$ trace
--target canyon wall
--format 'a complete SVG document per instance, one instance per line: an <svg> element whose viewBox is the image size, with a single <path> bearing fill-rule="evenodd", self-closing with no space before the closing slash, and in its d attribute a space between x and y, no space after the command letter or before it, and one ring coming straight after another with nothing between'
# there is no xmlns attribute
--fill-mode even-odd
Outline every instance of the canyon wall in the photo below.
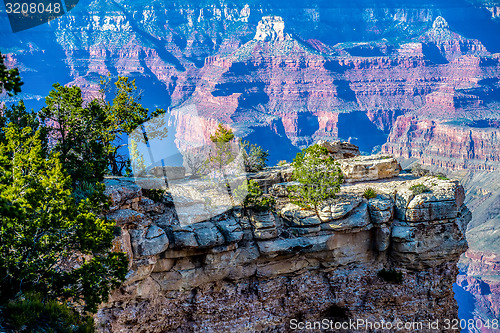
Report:
<svg viewBox="0 0 500 333"><path fill-rule="evenodd" d="M127 252L130 260L130 269L124 284L112 293L108 303L102 305L95 318L100 332L153 332L288 331L295 320L300 322L326 319L333 322L345 322L350 320L420 322L425 326L431 321L457 318L457 306L452 289L458 270L456 263L467 247L464 236L471 214L463 202L465 198L463 189L457 182L430 177L417 178L407 174L397 176L400 168L389 169L384 156L370 160L354 157L343 161L354 166L345 172L355 180L370 176L370 185L377 193L376 198L366 199L362 195L368 184L361 181L343 185L336 199L324 203L318 215L289 203L286 194L290 173L288 166L269 169L252 176L277 199L275 211L253 211L236 207L202 222L184 225L179 224L171 197L165 195L161 201L155 202L147 197L149 187L162 187L162 180L150 178L112 178L106 180L106 192L111 198L113 205L107 217L115 219L121 234L115 241L116 249ZM416 195L409 187L418 184L426 185L431 191ZM367 172L367 167L354 167L369 164L373 169L382 168L388 172ZM200 201L186 198L183 205L194 207ZM190 186L196 189L196 181L191 180Z"/></svg>
<svg viewBox="0 0 500 333"><path fill-rule="evenodd" d="M441 168L449 171L462 169L490 171L498 171L500 166L500 157L497 152L500 145L500 128L488 127L466 127L439 122L429 119L422 120L409 116L400 116L396 121L386 143L382 147L382 151L403 158L417 158L421 163Z"/></svg>

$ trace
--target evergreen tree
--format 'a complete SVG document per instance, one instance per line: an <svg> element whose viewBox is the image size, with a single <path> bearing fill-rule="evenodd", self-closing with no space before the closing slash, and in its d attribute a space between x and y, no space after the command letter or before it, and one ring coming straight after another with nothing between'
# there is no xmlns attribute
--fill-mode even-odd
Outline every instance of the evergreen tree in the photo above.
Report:
<svg viewBox="0 0 500 333"><path fill-rule="evenodd" d="M219 178L221 181L221 185L224 186L231 201L231 205L235 207L235 202L233 196L230 183L228 177L228 173L231 171L228 167L235 159L237 155L234 151L235 139L234 134L230 128L226 128L223 124L219 123L217 130L210 138L216 149L211 150L207 162L208 169L213 171L215 178Z"/></svg>
<svg viewBox="0 0 500 333"><path fill-rule="evenodd" d="M343 180L343 175L338 165L331 156L329 156L326 148L316 145L312 145L297 154L292 164L294 169L293 174L293 179L301 184L290 188L290 193L289 197L293 203L305 208L313 209L317 215L321 203L330 198L334 198L336 193L340 190L340 185Z"/></svg>
<svg viewBox="0 0 500 333"><path fill-rule="evenodd" d="M264 151L261 147L256 144L251 144L247 141L240 140L240 144L242 149L244 165L245 165L245 171L250 172L254 172L262 170L267 166L266 163L269 153L268 151Z"/></svg>
<svg viewBox="0 0 500 333"><path fill-rule="evenodd" d="M92 106L85 107L80 88L76 86L66 87L59 84L54 84L53 89L46 98L46 105L38 114L40 119L48 133L48 144L51 150L59 153L64 168L69 174L74 183L85 181L94 183L102 180L107 168L106 147L102 139L104 129L101 120L101 110Z"/></svg>
<svg viewBox="0 0 500 333"><path fill-rule="evenodd" d="M19 75L19 72L17 68L9 69L5 66L4 61L4 56L0 53L0 95L7 93L10 97L20 92L23 84Z"/></svg>
<svg viewBox="0 0 500 333"><path fill-rule="evenodd" d="M165 118L160 116L166 112L162 109L157 109L151 113L139 103L141 96L140 92L137 87L134 80L130 80L126 77L119 77L112 85L110 77L101 81L101 97L93 100L89 107L94 108L98 113L98 117L101 127L100 133L102 141L106 150L108 164L113 175L121 175L128 162L128 158L124 154L120 153L120 148L127 146L124 139L125 135L131 135L135 134L141 136L140 138L132 138L137 142L142 141L142 131L136 131L137 127L147 124L147 130L148 140L165 138L168 134L165 122ZM105 96L111 94L114 96L111 103L105 100Z"/></svg>
<svg viewBox="0 0 500 333"><path fill-rule="evenodd" d="M117 114L111 112L98 101L93 101L84 106L80 88L55 85L46 100L46 106L38 115L27 111L23 102L2 110L0 122L0 308L2 315L0 326L18 330L71 332L92 330L92 318L85 314L97 311L97 306L107 299L110 290L118 286L125 278L128 265L125 253L112 252L115 223L101 216L109 205L101 181L107 166L108 152L116 148L112 139L121 121L115 120L115 127L110 125ZM6 86L4 78L0 78L3 90L16 92L11 84ZM127 122L126 130L133 126Z"/></svg>
<svg viewBox="0 0 500 333"><path fill-rule="evenodd" d="M214 135L210 135L211 142L215 145L215 149L211 151L208 161L212 168L220 174L224 174L224 168L231 163L235 159L236 155L233 151L233 145L235 136L230 128L226 128L223 124L219 123L218 127Z"/></svg>
<svg viewBox="0 0 500 333"><path fill-rule="evenodd" d="M136 128L153 119L149 128L148 135L152 138L164 138L167 134L163 119L158 116L164 113L163 109L158 109L151 113L138 102L137 88L134 81L120 76L114 84L115 90L109 89L110 79L102 82L101 97L92 100L84 106L81 89L75 86L69 87L54 84L52 90L46 100L46 105L39 114L42 123L46 126L49 133L49 146L55 151L60 153L64 167L76 183L86 180L94 182L102 180L105 173L109 171L112 175L121 175L128 164L128 158L119 149L128 145L124 142L124 136L133 132ZM106 92L115 94L112 102L107 102L104 97Z"/></svg>
<svg viewBox="0 0 500 333"><path fill-rule="evenodd" d="M113 222L100 217L101 213L107 206L102 186L89 197L77 203L72 195L71 178L64 172L59 153L46 152L42 143L42 131L29 127L21 128L14 124L9 124L5 129L5 140L0 145L0 191L2 219L0 225L0 299L4 300L11 299L22 293L33 292L42 293L44 298L57 299L63 298L92 312L96 310L99 303L106 300L111 288L118 286L124 278L127 271L127 260L124 254L111 252L114 226ZM76 262L78 267L74 268Z"/></svg>

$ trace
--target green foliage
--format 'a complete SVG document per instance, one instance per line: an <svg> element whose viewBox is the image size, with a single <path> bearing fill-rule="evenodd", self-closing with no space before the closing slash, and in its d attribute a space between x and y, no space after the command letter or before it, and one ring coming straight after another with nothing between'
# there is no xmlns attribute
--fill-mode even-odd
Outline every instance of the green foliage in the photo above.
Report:
<svg viewBox="0 0 500 333"><path fill-rule="evenodd" d="M5 130L4 130L7 125L12 123L20 128L30 127L33 128L39 128L39 121L36 113L32 111L27 111L23 101L21 101L17 104L12 105L8 108L4 108L2 111L2 116L0 116L0 141L5 141ZM43 142L44 144L47 142Z"/></svg>
<svg viewBox="0 0 500 333"><path fill-rule="evenodd" d="M133 131L143 124L148 123L148 140L166 138L167 132L164 119L159 116L166 112L162 109L157 109L151 113L139 103L140 99L140 92L135 84L135 80L130 80L126 77L119 77L112 85L110 77L106 79L101 80L101 98L95 100L90 104L99 111L103 130L102 135L102 141L106 148L108 159L112 174L116 175L120 175L126 166L127 160L124 156L119 154L119 148L127 145L126 143L118 144L112 144L125 135L137 134L142 138L142 131ZM111 103L104 100L105 94L111 94L114 96ZM133 138L138 142L140 138Z"/></svg>
<svg viewBox="0 0 500 333"><path fill-rule="evenodd" d="M13 96L21 91L21 87L23 84L19 75L19 72L17 68L9 69L5 66L4 61L4 56L0 53L0 95L6 92L9 96Z"/></svg>
<svg viewBox="0 0 500 333"><path fill-rule="evenodd" d="M373 188L369 187L367 188L366 188L363 194L363 198L364 197L367 199L371 199L376 197L377 195L376 191Z"/></svg>
<svg viewBox="0 0 500 333"><path fill-rule="evenodd" d="M80 89L76 87L66 87L56 84L46 99L46 106L37 115L26 110L23 102L1 111L0 123L0 307L12 326L18 325L24 331L90 332L93 324L74 309L95 313L99 304L107 300L110 290L120 285L129 269L126 254L111 252L115 223L104 218L102 214L109 206L108 198L104 194L104 185L100 183L105 171L110 152L118 149L113 141L124 127L127 131L134 125L130 118L113 119L133 111L110 112L102 101L94 100L84 107ZM2 89L18 92L2 78ZM118 79L126 87L127 79ZM141 121L148 118L139 115ZM119 87L128 93L127 88Z"/></svg>
<svg viewBox="0 0 500 333"><path fill-rule="evenodd" d="M130 161L132 169L133 170L135 170L135 176L138 176L144 173L145 173L146 168L143 155L139 152L138 147L136 141L132 139L130 145Z"/></svg>
<svg viewBox="0 0 500 333"><path fill-rule="evenodd" d="M301 184L290 187L290 192L289 197L292 202L304 208L312 208L318 214L319 205L326 200L330 198L334 198L336 193L340 190L340 185L343 180L343 175L338 165L328 153L326 148L317 145L313 145L298 153L292 164L294 168L293 175L293 179Z"/></svg>
<svg viewBox="0 0 500 333"><path fill-rule="evenodd" d="M381 269L383 270L379 271L377 275L383 279L384 281L392 283L401 283L403 279L403 273L394 269L389 270Z"/></svg>
<svg viewBox="0 0 500 333"><path fill-rule="evenodd" d="M234 152L235 144L235 136L230 128L226 128L223 124L219 123L217 130L210 138L215 147L210 152L204 167L211 172L214 178L220 179L228 194L233 206L235 205L229 181L227 174L232 171L227 167L236 159L236 153Z"/></svg>
<svg viewBox="0 0 500 333"><path fill-rule="evenodd" d="M279 166L283 166L289 163L285 160L280 160L277 165Z"/></svg>
<svg viewBox="0 0 500 333"><path fill-rule="evenodd" d="M73 196L75 199L77 203L78 203L88 198L91 198L93 194L94 194L99 191L102 185L98 183L93 183L86 181L81 181L75 188L73 192Z"/></svg>
<svg viewBox="0 0 500 333"><path fill-rule="evenodd" d="M275 199L272 197L263 195L263 192L258 184L255 180L250 179L241 185L234 191L234 195L237 200L243 203L243 207L246 209L249 208L259 211L265 211L270 210L274 207L275 203Z"/></svg>
<svg viewBox="0 0 500 333"><path fill-rule="evenodd" d="M251 144L247 141L240 140L240 144L242 149L244 165L245 167L245 171L250 172L254 172L259 171L263 169L267 166L266 162L269 155L269 151L264 151L261 147L255 144Z"/></svg>
<svg viewBox="0 0 500 333"><path fill-rule="evenodd" d="M88 311L96 311L98 304L106 300L109 291L123 282L127 269L127 259L123 253L111 253L114 223L100 217L102 212L108 205L103 184L97 184L93 193L88 197L77 202L71 187L72 183L71 178L65 174L59 153L49 152L44 149L43 131L29 127L21 128L11 122L4 130L5 139L0 145L0 196L2 204L2 218L0 225L0 299L7 300L20 293L39 291L47 298L54 299L62 298L70 300L72 304L81 305ZM79 267L75 268L66 267L70 261L79 261Z"/></svg>
<svg viewBox="0 0 500 333"><path fill-rule="evenodd" d="M438 175L434 176L440 180L448 180L450 179L443 174L436 174Z"/></svg>
<svg viewBox="0 0 500 333"><path fill-rule="evenodd" d="M163 120L157 117L165 112L160 108L151 113L138 102L140 98L135 82L125 77L119 77L111 89L111 79L101 81L101 97L91 100L88 104L84 104L80 87L73 86L66 87L56 83L46 99L46 105L39 113L40 120L46 127L49 134L49 145L53 151L60 153L65 168L75 183L84 180L100 181L108 170L114 175L121 175L129 163L128 158L118 150L128 144L121 141L125 135L131 134L138 127L144 123L154 119L153 126L147 128L150 138L162 138L167 135ZM114 94L113 102L106 102L105 97L106 93Z"/></svg>
<svg viewBox="0 0 500 333"><path fill-rule="evenodd" d="M64 168L69 174L75 183L85 180L95 182L102 180L107 168L106 152L99 132L103 129L95 108L85 107L80 88L75 86L69 87L54 84L53 89L46 98L46 105L39 113L40 120L48 132L49 146L53 152L59 153Z"/></svg>
<svg viewBox="0 0 500 333"><path fill-rule="evenodd" d="M155 202L162 202L166 193L167 192L163 189L142 189L142 194Z"/></svg>
<svg viewBox="0 0 500 333"><path fill-rule="evenodd" d="M214 135L210 135L211 142L215 145L215 149L211 151L209 155L208 162L209 168L214 169L219 172L223 174L223 168L233 161L236 157L233 151L232 143L235 137L231 129L230 128L226 128L223 124L219 123L218 127Z"/></svg>
<svg viewBox="0 0 500 333"><path fill-rule="evenodd" d="M72 332L89 333L94 332L94 324L92 316L81 316L78 312L55 300L44 300L41 294L29 293L8 302L5 306L2 312L4 320L4 325L15 331L32 332Z"/></svg>
<svg viewBox="0 0 500 333"><path fill-rule="evenodd" d="M430 190L426 185L422 184L417 184L410 187L411 192L412 191L414 195L419 195L419 194L431 192L431 188Z"/></svg>

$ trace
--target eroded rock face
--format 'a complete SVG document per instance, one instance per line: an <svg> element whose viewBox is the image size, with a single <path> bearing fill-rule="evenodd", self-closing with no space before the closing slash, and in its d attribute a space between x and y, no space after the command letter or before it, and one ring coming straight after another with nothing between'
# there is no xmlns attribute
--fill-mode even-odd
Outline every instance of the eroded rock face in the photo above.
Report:
<svg viewBox="0 0 500 333"><path fill-rule="evenodd" d="M387 141L382 147L383 152L398 157L409 158L417 156L421 163L450 170L461 170L465 169L493 171L498 170L500 163L500 158L496 153L500 144L500 130L498 125L495 121L491 121L491 127L472 126L464 127L455 126L428 119L419 119L409 116L401 116L396 121ZM447 151L449 156L444 157L440 152ZM488 119L483 122L488 123Z"/></svg>
<svg viewBox="0 0 500 333"><path fill-rule="evenodd" d="M260 41L283 41L285 38L284 30L285 24L282 18L278 16L264 16L258 25L256 33L254 39Z"/></svg>
<svg viewBox="0 0 500 333"><path fill-rule="evenodd" d="M142 214L143 219L129 218L119 224L123 235L115 240L131 259L130 271L124 284L113 292L108 303L102 305L96 317L100 332L142 331L149 332L184 331L205 332L266 330L286 332L292 319L317 320L333 317L337 320L381 318L388 320L398 319L404 321L427 321L457 316L457 307L451 287L458 273L456 262L467 246L464 234L470 215L464 203L463 190L457 182L430 177L416 178L407 174L390 179L343 185L337 198L324 204L318 214L291 204L278 205L278 213L236 209L185 227L175 220L175 213L165 214L175 207L167 201L152 203L137 191L138 197L113 202L116 208L109 216L121 216L117 212L134 210L129 202L137 203L137 214ZM107 181L116 198L127 197L134 185L124 179ZM377 275L381 269L395 269L403 273L403 284L389 283ZM430 191L415 195L411 189L414 184L425 184ZM378 194L367 200L362 194L368 185ZM155 224L159 216L169 215L173 220L160 226ZM427 213L414 213L421 208ZM151 209L154 204L162 208Z"/></svg>

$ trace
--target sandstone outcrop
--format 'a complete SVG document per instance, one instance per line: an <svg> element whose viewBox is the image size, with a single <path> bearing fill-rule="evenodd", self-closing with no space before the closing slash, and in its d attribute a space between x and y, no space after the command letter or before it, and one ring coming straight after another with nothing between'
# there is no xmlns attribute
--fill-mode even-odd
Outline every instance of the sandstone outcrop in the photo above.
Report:
<svg viewBox="0 0 500 333"><path fill-rule="evenodd" d="M348 159L340 160L340 167L345 178L345 181L349 182L374 180L394 177L398 175L401 170L401 167L395 158L389 155L372 155L370 156L360 156Z"/></svg>
<svg viewBox="0 0 500 333"><path fill-rule="evenodd" d="M266 330L286 332L292 319L345 321L350 319L420 321L424 322L457 316L457 308L451 287L458 272L456 262L467 247L464 234L471 215L465 205L463 189L457 182L430 177L416 178L405 173L391 178L345 184L336 198L324 203L317 214L288 203L282 192L277 198L276 211L253 211L235 207L204 221L185 226L180 225L173 203L167 197L156 203L144 196L142 188L125 178L106 179L107 191L112 201L112 208L107 217L116 219L122 235L115 240L116 248L126 252L131 260L126 282L111 295L109 302L101 306L96 318L100 332L140 331L155 332L186 331L205 332ZM285 167L267 170L268 178L282 183L268 184L270 193L287 184L283 177ZM378 272L392 269L402 274L403 282L399 284L380 277ZM369 199L362 197L368 185L377 195ZM421 193L412 192L413 185L425 185L428 191Z"/></svg>
<svg viewBox="0 0 500 333"><path fill-rule="evenodd" d="M359 148L355 145L348 142L336 141L330 142L332 141L319 140L316 144L323 147L327 149L330 155L335 159L343 159L348 158L355 157L360 155Z"/></svg>

